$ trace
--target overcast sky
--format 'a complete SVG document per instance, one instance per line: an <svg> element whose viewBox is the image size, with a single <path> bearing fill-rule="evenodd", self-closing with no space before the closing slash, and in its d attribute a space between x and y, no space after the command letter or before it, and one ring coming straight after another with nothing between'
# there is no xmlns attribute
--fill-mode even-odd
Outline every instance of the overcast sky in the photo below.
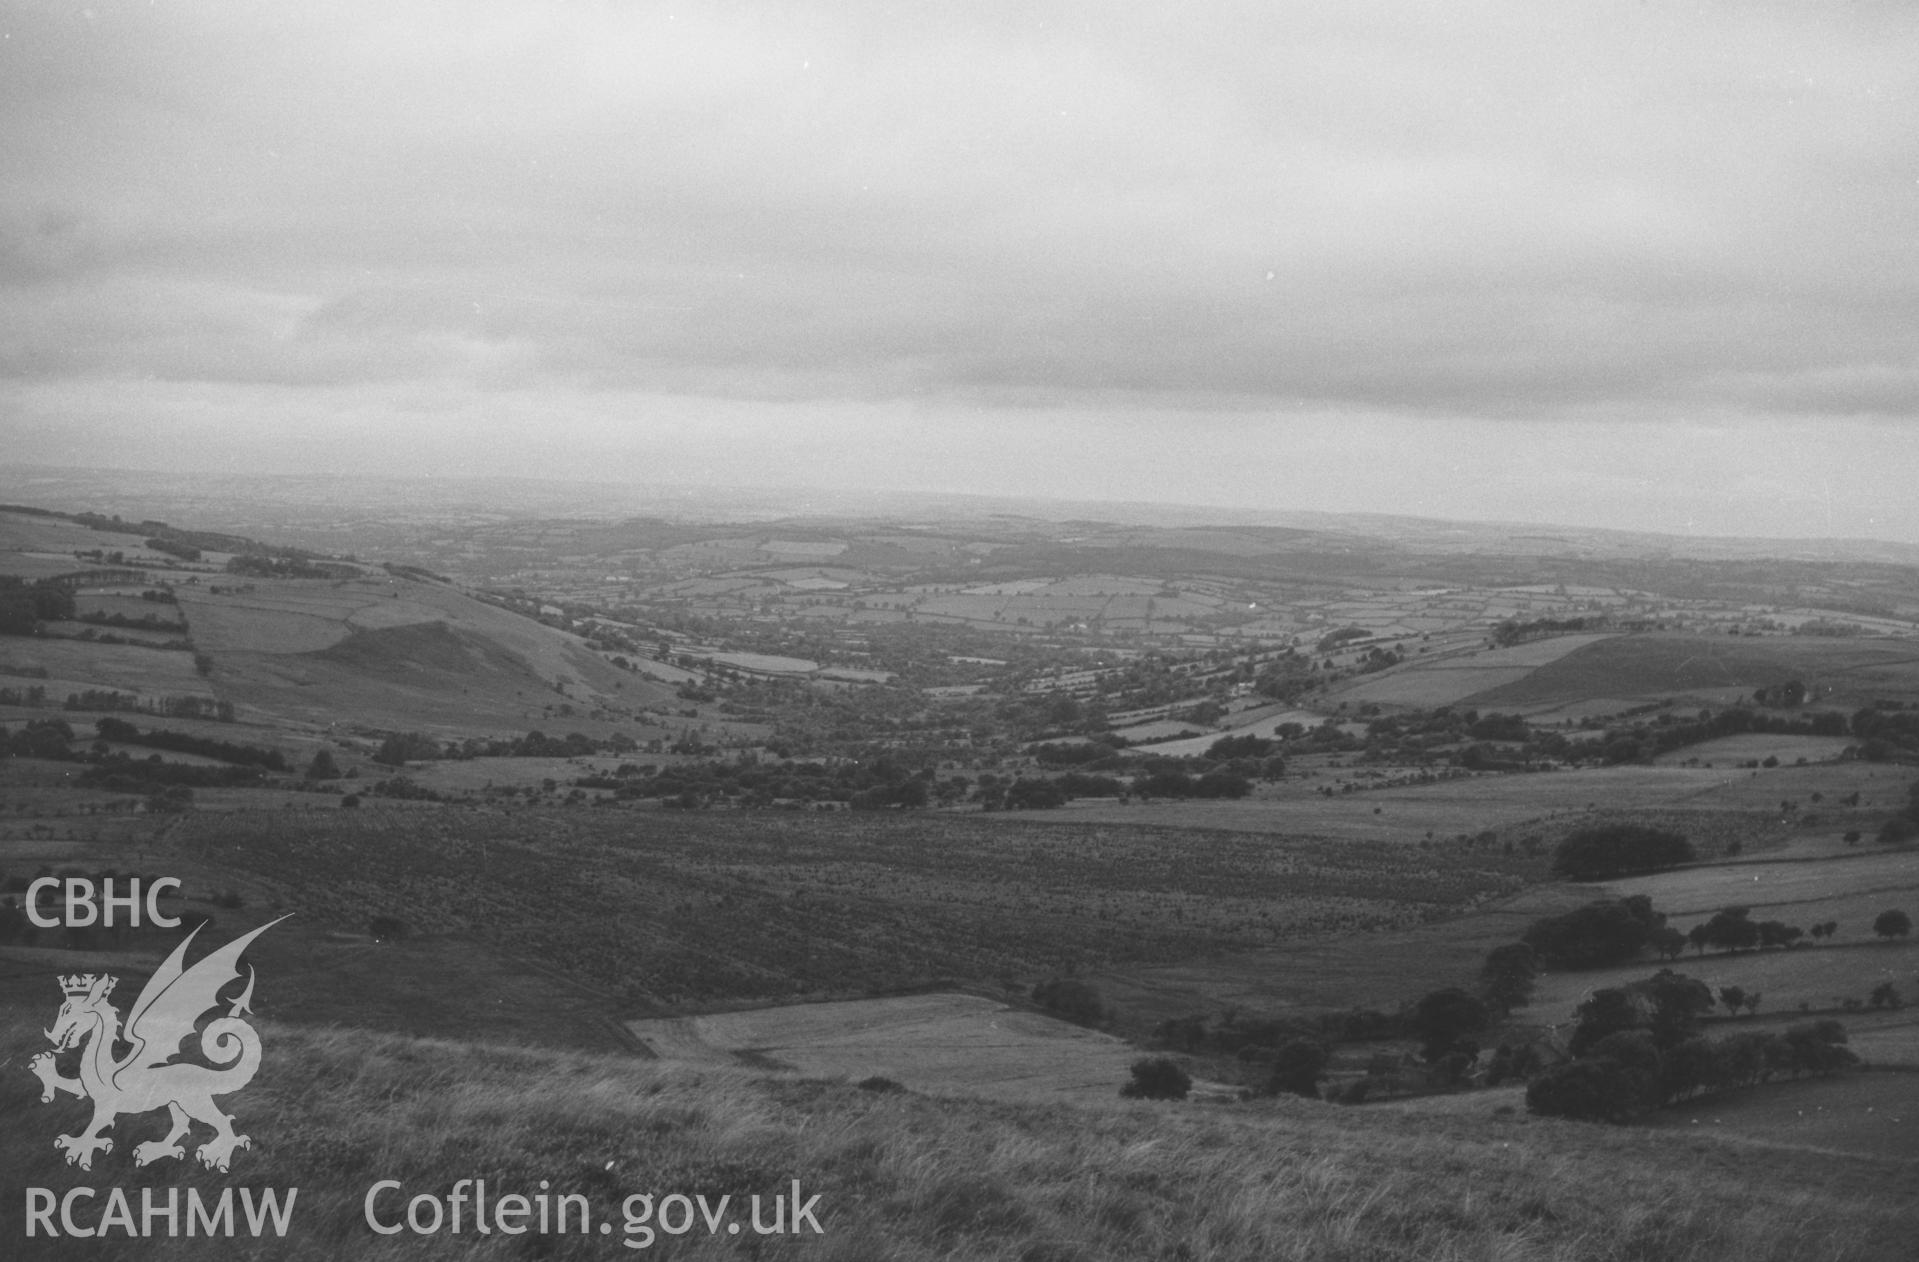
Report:
<svg viewBox="0 0 1919 1262"><path fill-rule="evenodd" d="M1919 9L1901 2L1236 4L535 2L0 0L0 460L268 472L526 474L667 482L887 487L1552 521L1701 533L1919 537Z"/></svg>

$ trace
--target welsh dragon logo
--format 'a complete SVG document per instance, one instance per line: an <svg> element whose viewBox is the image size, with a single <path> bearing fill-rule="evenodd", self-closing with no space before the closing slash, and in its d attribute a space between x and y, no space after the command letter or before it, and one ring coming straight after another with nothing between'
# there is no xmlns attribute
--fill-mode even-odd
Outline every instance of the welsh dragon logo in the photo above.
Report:
<svg viewBox="0 0 1919 1262"><path fill-rule="evenodd" d="M51 1102L62 1092L93 1101L92 1122L78 1135L61 1135L53 1141L68 1163L89 1171L96 1153L112 1152L113 1142L107 1133L119 1115L168 1108L172 1127L163 1139L137 1144L133 1154L137 1165L186 1155L182 1143L194 1120L214 1128L215 1135L198 1146L198 1159L206 1166L226 1173L236 1149L250 1146L250 1137L234 1132L233 1119L214 1104L213 1096L233 1094L252 1080L262 1060L258 1033L239 1015L249 1011L254 979L249 965L245 990L200 1033L200 1051L215 1067L173 1060L202 1017L219 1007L218 992L239 977L238 959L251 941L280 920L257 927L186 968L184 960L198 928L181 941L144 987L128 1014L123 1031L118 1011L108 1003L118 978L84 973L59 979L67 998L47 1036L55 1051L34 1056L28 1067L43 1082L42 1103ZM77 1078L61 1077L54 1056L83 1044ZM116 1060L116 1044L130 1044L131 1051Z"/></svg>

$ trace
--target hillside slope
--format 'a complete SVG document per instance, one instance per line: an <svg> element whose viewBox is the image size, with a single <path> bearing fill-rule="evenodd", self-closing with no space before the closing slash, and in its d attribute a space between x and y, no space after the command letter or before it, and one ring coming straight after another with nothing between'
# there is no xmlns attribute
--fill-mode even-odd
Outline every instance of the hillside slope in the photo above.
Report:
<svg viewBox="0 0 1919 1262"><path fill-rule="evenodd" d="M541 726L598 735L680 707L671 686L613 666L582 639L419 574L280 549L241 538L174 529L161 523L70 517L41 510L0 510L0 573L31 582L59 577L77 591L84 609L100 616L152 617L167 628L147 634L122 627L58 623L48 635L0 640L0 669L41 680L52 697L109 689L152 709L184 697L231 703L241 723L428 731L444 736L495 735Z"/></svg>
<svg viewBox="0 0 1919 1262"><path fill-rule="evenodd" d="M645 1061L264 1025L264 1068L231 1105L254 1140L225 1178L185 1165L158 1173L214 1196L229 1182L300 1190L286 1240L272 1242L274 1258L413 1258L422 1241L411 1233L375 1238L363 1219L367 1190L379 1179L400 1183L381 1206L397 1219L415 1194L444 1197L457 1179L486 1179L490 1194L584 1195L595 1230L503 1239L472 1234L438 1236L436 1256L603 1258L613 1243L660 1245L681 1259L761 1256L752 1229L711 1234L696 1214L677 1240L621 1216L631 1195L731 1197L726 1217L745 1223L752 1194L769 1200L798 1183L820 1228L801 1232L809 1256L842 1259L1310 1259L1434 1260L1476 1258L1659 1259L1663 1262L1870 1262L1908 1258L1916 1217L1909 1164L1508 1116L1472 1119L1390 1106L1354 1109L1295 1099L1228 1108L1188 1104L1016 1105ZM14 1133L51 1134L81 1117L79 1103L39 1104L30 1075L0 1079L0 1112ZM49 1144L10 1144L2 1161L10 1185L68 1187L77 1180ZM85 1241L88 1258L206 1257L202 1241L110 1238ZM0 1030L0 1054L20 1061L44 1037L24 1018ZM102 1158L89 1181L109 1185L131 1174L130 1156L119 1148ZM78 1256L71 1241L26 1241L21 1257Z"/></svg>

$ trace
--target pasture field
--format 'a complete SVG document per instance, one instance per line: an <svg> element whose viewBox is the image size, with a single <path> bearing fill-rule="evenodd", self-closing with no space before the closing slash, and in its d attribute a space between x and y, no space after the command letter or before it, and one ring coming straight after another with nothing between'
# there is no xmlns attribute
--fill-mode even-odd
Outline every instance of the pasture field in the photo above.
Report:
<svg viewBox="0 0 1919 1262"><path fill-rule="evenodd" d="M980 1095L998 1099L1046 1099L1111 1100L1140 1052L1119 1038L975 995L948 992L627 1022L626 1027L660 1059L705 1064L777 1066L806 1076L858 1080L877 1074L922 1092Z"/></svg>
<svg viewBox="0 0 1919 1262"><path fill-rule="evenodd" d="M1367 703L1425 708L1449 705L1493 688L1522 680L1538 668L1611 636L1583 634L1552 637L1504 648L1457 652L1441 656L1415 657L1405 663L1332 690L1331 697L1355 705Z"/></svg>
<svg viewBox="0 0 1919 1262"><path fill-rule="evenodd" d="M1161 719L1114 729L1112 734L1134 743L1136 749L1145 752L1156 752L1182 745L1191 740L1204 739L1200 752L1226 732L1213 732L1202 737L1186 736L1202 726L1195 723L1168 719Z"/></svg>
<svg viewBox="0 0 1919 1262"><path fill-rule="evenodd" d="M1814 704L1844 709L1867 705L1877 698L1919 702L1919 645L1910 639L1787 637L1749 638L1653 633L1606 637L1538 667L1522 678L1463 698L1482 710L1587 701L1611 697L1697 696L1717 698L1727 690L1752 690L1798 678L1814 688Z"/></svg>
<svg viewBox="0 0 1919 1262"><path fill-rule="evenodd" d="M73 552L99 548L118 549L126 542L138 542L133 535L120 536L99 532L68 519L13 512L0 512L0 559L12 553L64 553L71 559Z"/></svg>
<svg viewBox="0 0 1919 1262"><path fill-rule="evenodd" d="M818 670L820 664L811 660L775 655L739 652L711 654L711 660L717 664L772 673L802 675Z"/></svg>
<svg viewBox="0 0 1919 1262"><path fill-rule="evenodd" d="M1685 931L1725 906L1750 906L1754 920L1776 919L1803 928L1826 921L1838 921L1838 936L1829 944L1759 951L1686 953L1670 967L1718 989L1732 985L1763 996L1759 1021L1792 1021L1803 1009L1837 1016L1860 1035L1857 1050L1877 1063L1919 1066L1919 1005L1883 1012L1863 1007L1875 986L1891 981L1908 1004L1919 999L1919 941L1881 941L1870 928L1878 912L1899 907L1919 919L1919 851L1846 851L1822 859L1787 862L1749 861L1717 864L1605 883L1602 890L1614 896L1647 895L1675 928ZM1639 980L1660 966L1645 959L1627 967L1542 975L1527 1015L1548 1021L1563 1021L1591 989ZM1722 1032L1744 1025L1745 1018L1715 1027ZM1849 999L1862 1007L1838 1012Z"/></svg>
<svg viewBox="0 0 1919 1262"><path fill-rule="evenodd" d="M1773 1084L1677 1105L1642 1118L1640 1125L1656 1134L1684 1130L1687 1135L1725 1135L1834 1153L1859 1154L1919 1164L1919 1073L1866 1073L1827 1079Z"/></svg>
<svg viewBox="0 0 1919 1262"><path fill-rule="evenodd" d="M1831 918L1852 919L1842 930L1864 936L1868 927L1858 919L1909 900L1914 916L1919 918L1919 851L1908 849L1885 851L1866 843L1863 849L1842 848L1825 861L1767 862L1763 860L1718 864L1608 882L1605 888L1618 896L1645 894L1682 929L1728 905L1750 906L1756 919L1780 919L1792 923L1812 923Z"/></svg>
<svg viewBox="0 0 1919 1262"><path fill-rule="evenodd" d="M21 551L0 551L0 575L32 582L71 573L91 565L70 556Z"/></svg>
<svg viewBox="0 0 1919 1262"><path fill-rule="evenodd" d="M665 765L673 756L635 754L618 756L593 756L574 758L481 758L415 763L397 771L420 786L447 794L484 793L488 788L538 786L551 777L564 790L574 779L586 776L611 776L622 763ZM363 775L392 773L377 766L364 771ZM588 789L587 795L598 798L601 791ZM637 729L630 729L643 738L645 734Z"/></svg>
<svg viewBox="0 0 1919 1262"><path fill-rule="evenodd" d="M1745 733L1715 739L1669 751L1652 758L1654 765L1665 766L1695 763L1717 767L1735 766L1748 761L1763 761L1770 756L1782 763L1793 763L1802 759L1810 764L1835 761L1844 749L1857 743L1854 739L1839 737L1760 733Z"/></svg>
<svg viewBox="0 0 1919 1262"><path fill-rule="evenodd" d="M1710 1032L1717 1036L1761 1023L1802 1020L1800 1004L1823 1015L1836 1015L1850 1030L1871 1028L1885 1062L1919 1066L1919 1007L1888 1012L1871 1010L1839 1011L1848 998L1864 1004L1873 986L1892 981L1908 1001L1919 1000L1919 944L1886 944L1871 940L1793 949L1688 955L1668 965L1646 958L1629 967L1542 975L1526 1015L1553 1023L1569 1019L1575 1006L1594 989L1639 980L1666 966L1711 986L1715 993L1729 985L1764 996L1758 1015L1713 1023Z"/></svg>
<svg viewBox="0 0 1919 1262"><path fill-rule="evenodd" d="M401 814L371 798L361 810L194 813L171 836L181 853L272 887L277 898L322 924L356 929L375 915L399 916L421 933L469 935L523 959L572 971L588 984L620 988L635 1016L727 1001L849 997L952 978L1024 984L1082 966L1185 959L1311 936L1403 925L1453 914L1515 891L1539 873L1542 860L1496 854L1408 854L1393 846L1187 830L1021 823L968 816L759 815L610 810L447 808Z"/></svg>
<svg viewBox="0 0 1919 1262"><path fill-rule="evenodd" d="M1807 783L1821 784L1829 798L1856 782L1880 787L1888 801L1905 790L1882 769L1876 781L1850 763L1847 767L1774 769L1753 780L1751 772L1720 769L1627 766L1524 774L1488 775L1325 796L1317 788L1349 778L1363 787L1362 769L1326 769L1314 775L1295 774L1240 800L1137 800L1123 805L1114 799L1080 799L1061 811L1007 812L1005 818L1063 818L1082 823L1129 823L1408 843L1492 830L1517 836L1534 835L1554 841L1589 813L1601 811L1664 811L1699 816L1701 829L1712 826L1711 818L1729 812L1745 814L1746 844L1787 836L1790 829L1777 818L1780 799L1805 796Z"/></svg>
<svg viewBox="0 0 1919 1262"><path fill-rule="evenodd" d="M136 620L144 616L150 616L161 621L180 621L182 616L176 606L141 599L138 593L141 587L119 592L81 591L75 595L76 612L83 615L90 613L121 614Z"/></svg>
<svg viewBox="0 0 1919 1262"><path fill-rule="evenodd" d="M48 679L8 679L5 686L43 685L51 696L62 697L65 691L88 688L108 689L148 696L214 696L206 680L197 674L192 653L48 638L8 637L0 640L0 664L12 668L45 669Z"/></svg>
<svg viewBox="0 0 1919 1262"><path fill-rule="evenodd" d="M1264 1017L1308 1016L1358 1007L1390 1012L1432 990L1472 984L1489 950L1516 940L1535 919L1565 911L1588 900L1569 886L1541 885L1435 922L1375 932L1303 935L1265 949L1214 954L1168 963L1121 964L1095 970L1087 975L1119 1015L1123 1029L1140 1036L1161 1021L1195 1015L1215 1016L1229 1009Z"/></svg>
<svg viewBox="0 0 1919 1262"><path fill-rule="evenodd" d="M92 643L97 637L108 636L131 645L177 651L186 637L186 632L176 629L151 630L142 628L108 627L95 626L79 621L56 620L41 624L45 638L59 638Z"/></svg>
<svg viewBox="0 0 1919 1262"><path fill-rule="evenodd" d="M306 608L289 601L260 604L247 603L247 597L185 596L179 604L191 627L197 649L208 652L258 652L276 654L297 654L322 650L346 638L350 631L339 611L316 601Z"/></svg>
<svg viewBox="0 0 1919 1262"><path fill-rule="evenodd" d="M1312 728L1324 721L1325 715L1303 710L1291 709L1265 715L1247 724L1230 726L1196 736L1135 746L1134 752L1179 757L1202 755L1215 741L1228 736L1255 736L1271 738L1278 727L1292 722ZM1137 728L1121 729L1118 733L1139 741L1149 724ZM1182 728L1190 730L1195 724L1169 724L1175 730Z"/></svg>

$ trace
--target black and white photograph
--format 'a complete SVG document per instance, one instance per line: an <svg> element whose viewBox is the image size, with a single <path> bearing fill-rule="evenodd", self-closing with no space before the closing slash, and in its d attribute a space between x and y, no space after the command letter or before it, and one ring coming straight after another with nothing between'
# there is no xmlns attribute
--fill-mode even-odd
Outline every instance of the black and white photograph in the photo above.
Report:
<svg viewBox="0 0 1919 1262"><path fill-rule="evenodd" d="M30 1260L812 1259L842 1262L1911 1262L1919 1238L1919 7L1883 0L1082 3L1078 0L0 0L0 1256Z"/></svg>

